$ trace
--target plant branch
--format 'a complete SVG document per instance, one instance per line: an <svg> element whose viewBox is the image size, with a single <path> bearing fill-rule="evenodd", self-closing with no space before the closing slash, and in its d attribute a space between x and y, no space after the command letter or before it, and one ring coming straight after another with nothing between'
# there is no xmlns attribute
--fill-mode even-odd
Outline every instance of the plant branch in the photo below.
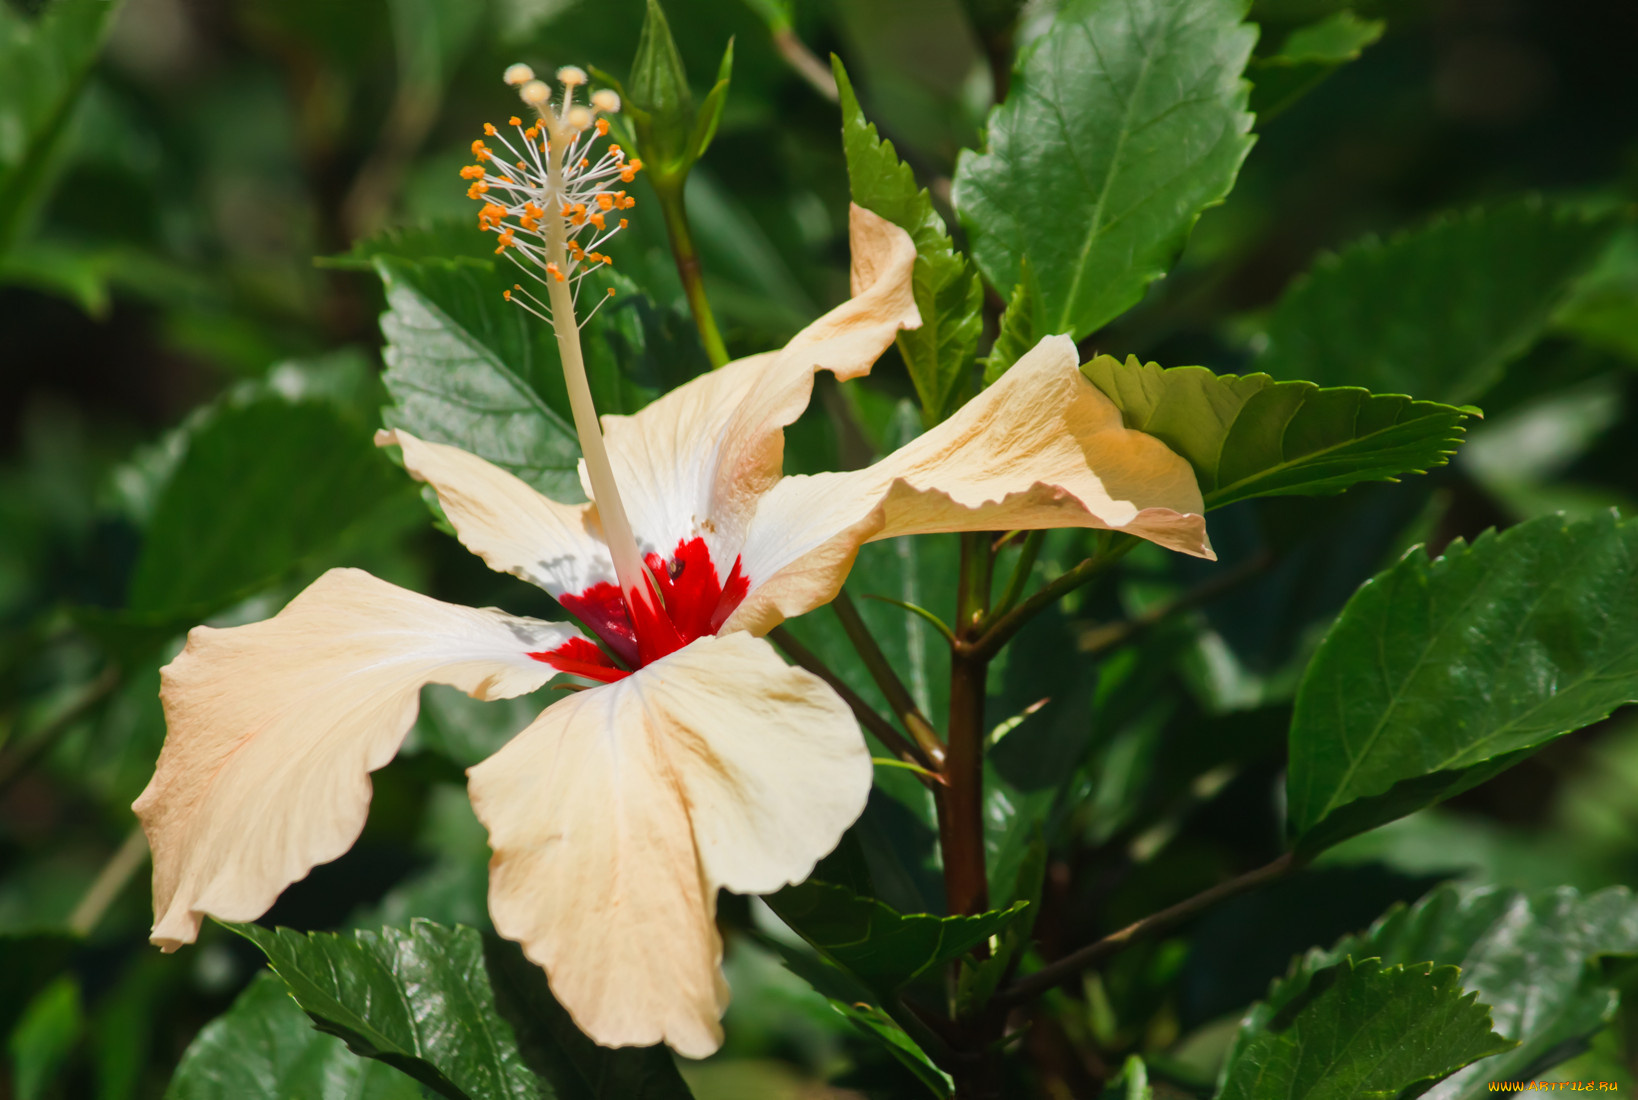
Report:
<svg viewBox="0 0 1638 1100"><path fill-rule="evenodd" d="M773 42L781 56L790 67L821 95L833 103L838 101L838 89L833 75L830 70L797 36L788 25L771 31Z"/></svg>
<svg viewBox="0 0 1638 1100"><path fill-rule="evenodd" d="M1207 603L1268 568L1274 559L1271 554L1264 552L1223 572L1167 601L1162 602L1130 619L1094 627L1081 635L1078 648L1084 654L1100 653L1124 643L1172 615Z"/></svg>
<svg viewBox="0 0 1638 1100"><path fill-rule="evenodd" d="M957 654L991 657L1025 625L1037 612L1098 576L1137 545L1136 537L1117 535L1112 545L1103 551L1082 561L989 623L977 638L957 645Z"/></svg>
<svg viewBox="0 0 1638 1100"><path fill-rule="evenodd" d="M1007 586L995 608L996 613L1005 614L1021 597L1039 553L1045 534L1044 530L1035 530L1027 533L1020 548L1020 556L1015 564ZM995 549L999 549L1000 543L1005 540L998 540Z"/></svg>
<svg viewBox="0 0 1638 1100"><path fill-rule="evenodd" d="M121 845L107 862L68 918L69 928L80 936L88 936L100 922L107 909L125 888L147 859L149 850L144 831L139 827L131 830Z"/></svg>
<svg viewBox="0 0 1638 1100"><path fill-rule="evenodd" d="M1011 1006L1039 995L1141 939L1168 930L1216 903L1284 876L1301 866L1294 854L1289 852L1263 866L1210 888L1194 896L1133 923L1070 954L1015 982L996 994L996 1003Z"/></svg>
<svg viewBox="0 0 1638 1100"><path fill-rule="evenodd" d="M914 699L869 631L847 593L841 590L831 605L850 641L896 715L937 771L943 769L946 753L945 746L927 718L922 714Z"/></svg>
<svg viewBox="0 0 1638 1100"><path fill-rule="evenodd" d="M114 692L122 681L122 673L116 665L108 665L63 711L33 732L17 739L15 751L5 758L0 758L0 792L4 791L39 760L55 742L60 734L82 718Z"/></svg>
<svg viewBox="0 0 1638 1100"><path fill-rule="evenodd" d="M918 746L906 738L854 691L815 654L801 643L782 625L770 631L768 636L795 664L825 681L849 706L862 725L872 733L890 752L925 769L931 769L932 765Z"/></svg>

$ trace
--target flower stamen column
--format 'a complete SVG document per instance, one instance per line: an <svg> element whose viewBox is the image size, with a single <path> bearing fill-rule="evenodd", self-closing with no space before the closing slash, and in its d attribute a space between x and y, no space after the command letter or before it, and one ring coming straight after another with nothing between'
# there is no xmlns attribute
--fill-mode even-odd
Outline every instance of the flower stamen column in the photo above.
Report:
<svg viewBox="0 0 1638 1100"><path fill-rule="evenodd" d="M548 87L541 81L529 80L520 91L522 99L536 109L546 134L546 182L542 241L550 319L556 335L574 421L598 512L622 592L635 618L662 618L650 583L646 580L641 556L614 479L586 375L573 298L565 272L570 270L563 209L575 210L568 200L565 157L575 140L593 122L590 109L573 105L574 88L587 79L581 70L567 66L557 74L564 88L561 105L553 105Z"/></svg>

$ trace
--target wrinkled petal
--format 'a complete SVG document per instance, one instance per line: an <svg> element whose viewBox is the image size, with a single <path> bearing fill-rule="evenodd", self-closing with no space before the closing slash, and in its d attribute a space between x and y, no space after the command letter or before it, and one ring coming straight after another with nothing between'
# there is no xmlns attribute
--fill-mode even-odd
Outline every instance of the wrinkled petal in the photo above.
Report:
<svg viewBox="0 0 1638 1100"><path fill-rule="evenodd" d="M703 537L724 577L738 551L757 497L780 479L784 428L796 420L809 403L815 371L829 370L842 380L864 375L901 330L921 324L912 296L911 275L916 253L908 233L857 204L851 208L852 297L802 330L782 350L738 360L685 384L631 416L602 417L614 473L642 550L670 556L679 543Z"/></svg>
<svg viewBox="0 0 1638 1100"><path fill-rule="evenodd" d="M285 887L352 847L365 822L372 787L368 775L392 759L417 715L419 690L427 683L450 684L480 699L507 698L534 691L555 673L550 666L528 656L579 637L571 627L434 601L350 568L328 571L271 620L228 629L194 628L181 654L162 670L161 698L169 731L152 780L134 804L153 851L154 942L170 951L195 938L204 913L226 920L252 920L267 910Z"/></svg>
<svg viewBox="0 0 1638 1100"><path fill-rule="evenodd" d="M863 810L872 780L868 752L851 711L821 680L782 662L765 641L743 634L703 638L613 684L577 693L554 705L495 755L469 771L473 807L491 835L490 911L497 929L546 969L554 994L584 1031L604 1046L666 1043L684 1055L701 1058L719 1047L727 991L720 972L722 945L713 922L717 889L763 892L803 879Z"/></svg>
<svg viewBox="0 0 1638 1100"><path fill-rule="evenodd" d="M723 627L760 633L834 598L861 543L901 535L950 531L1031 529L1075 526L1123 531L1194 556L1214 558L1205 531L1202 498L1191 465L1154 437L1124 427L1118 409L1079 372L1074 343L1067 336L1046 337L994 384L944 422L866 470L785 478L761 499L742 554L750 592Z"/></svg>
<svg viewBox="0 0 1638 1100"><path fill-rule="evenodd" d="M592 504L562 504L549 499L509 472L459 448L421 440L401 429L377 432L377 446L399 446L408 473L435 489L441 506L463 545L495 569L530 581L556 597L569 593L580 593L601 582L614 583L616 574Z"/></svg>

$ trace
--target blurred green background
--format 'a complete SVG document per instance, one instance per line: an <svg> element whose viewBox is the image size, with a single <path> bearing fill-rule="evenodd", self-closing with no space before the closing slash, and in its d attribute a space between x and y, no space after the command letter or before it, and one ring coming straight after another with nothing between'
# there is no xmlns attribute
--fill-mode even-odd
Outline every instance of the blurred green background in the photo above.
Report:
<svg viewBox="0 0 1638 1100"><path fill-rule="evenodd" d="M643 13L639 0L0 0L0 937L0 1036L11 1034L0 1098L161 1096L183 1051L257 973L261 957L216 928L175 958L147 947L147 875L128 805L147 780L163 736L157 673L192 621L244 622L268 615L327 566L349 564L445 599L551 616L549 600L483 566L430 524L414 487L368 441L378 421L381 288L367 264L331 258L390 226L427 226L484 254L458 172L481 125L514 110L499 73L513 60L627 72ZM1423 224L1441 212L1534 191L1603 208L1638 200L1638 7L1627 0L1387 0L1351 7L1387 24L1382 38L1310 91L1258 119L1258 140L1228 202L1206 213L1172 275L1082 349L1235 372L1250 367L1267 307L1325 250ZM1320 501L1264 501L1214 516L1213 537L1229 563L1275 545L1280 567L1145 644L1173 648L1175 672L1107 721L1091 806L1116 804L1143 769L1159 697L1223 723L1284 706L1318 623L1394 551L1561 509L1577 513L1638 501L1638 239L1628 230L1482 402L1486 416L1452 466L1433 476ZM1064 1011L1109 1050L1144 1049L1183 1078L1227 1041L1221 1022L1257 996L1294 951L1332 939L1449 874L1526 887L1631 883L1638 875L1638 720L1621 715L1452 802L1345 845L1305 875L1212 912L1193 937L1133 953ZM732 354L769 349L846 294L847 183L835 106L785 62L758 2L672 0L667 12L698 95L734 37L734 80L717 140L689 180L688 203L713 302ZM378 775L370 824L355 850L289 891L264 922L319 929L426 915L481 924L485 844L461 795L460 770L524 724L532 703L482 707L432 691L409 752ZM1027 3L1009 36L986 0L838 0L797 4L793 32L817 57L842 56L870 115L943 204L959 149L976 146L1006 57L1050 22L1052 3ZM765 949L743 936L728 943L736 998L722 1055L688 1072L701 1098L914 1094ZM1109 884L1083 872L1131 834L1090 830L1038 925L1046 945L1073 946L1092 913L1132 916L1277 844L1278 744L1254 738L1178 826L1164 882L1135 862ZM613 246L619 270L643 290L651 363L623 362L633 377L677 379L704 368L652 197L639 182L632 229ZM792 434L787 469L831 468L879 442L908 380L891 352L846 419L831 385ZM1261 0L1262 55L1339 4L1329 0ZM1158 561L1117 596L1132 606L1189 573ZM1624 1018L1588 1057L1626 1082ZM7 994L40 965L63 974L26 1002ZM747 902L729 901L727 923L761 927ZM1311 538L1319 517L1346 535Z"/></svg>

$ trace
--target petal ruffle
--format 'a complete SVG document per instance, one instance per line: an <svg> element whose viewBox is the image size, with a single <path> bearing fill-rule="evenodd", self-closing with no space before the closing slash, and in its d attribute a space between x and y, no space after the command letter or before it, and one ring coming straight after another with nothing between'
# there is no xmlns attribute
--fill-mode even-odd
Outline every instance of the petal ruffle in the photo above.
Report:
<svg viewBox="0 0 1638 1100"><path fill-rule="evenodd" d="M1032 529L1076 526L1124 531L1190 555L1214 558L1206 535L1201 494L1191 466L1156 438L1124 427L1118 409L1080 373L1074 343L1067 336L1046 337L993 385L944 422L866 470L784 478L760 500L742 555L750 592L722 629L764 633L783 620L834 599L861 543L894 536L945 531Z"/></svg>
<svg viewBox="0 0 1638 1100"><path fill-rule="evenodd" d="M153 779L134 804L153 851L155 922L151 940L170 951L195 938L204 913L228 920L252 920L267 910L282 890L319 864L344 854L363 828L371 793L369 774L393 758L417 714L419 688L428 683L450 684L480 699L515 697L541 687L555 671L527 654L552 649L579 634L562 625L443 603L396 587L359 570L337 569L326 573L270 620L228 629L194 628L181 655L163 669L161 695L169 731Z"/></svg>
<svg viewBox="0 0 1638 1100"><path fill-rule="evenodd" d="M514 574L542 588L555 597L583 592L600 582L615 582L615 572L592 504L562 504L549 499L511 473L459 448L420 440L404 430L380 430L376 435L377 446L400 446L405 467L413 477L431 486L462 544L497 571Z"/></svg>
<svg viewBox="0 0 1638 1100"><path fill-rule="evenodd" d="M546 969L554 994L585 1032L606 1046L665 1043L684 1055L701 1058L719 1047L727 990L720 972L722 946L713 920L718 887L760 893L803 878L863 810L872 780L868 752L851 711L820 679L784 664L765 641L743 634L703 638L615 683L577 693L553 706L491 758L468 771L474 808L491 835L490 909L497 928Z"/></svg>
<svg viewBox="0 0 1638 1100"><path fill-rule="evenodd" d="M784 428L797 419L810 401L815 371L829 370L842 380L865 375L900 330L921 324L910 285L916 250L907 232L858 205L851 207L852 297L802 330L782 350L735 361L685 384L631 416L602 417L614 473L642 549L669 556L681 541L704 538L721 573L730 569L758 497L780 479Z"/></svg>

